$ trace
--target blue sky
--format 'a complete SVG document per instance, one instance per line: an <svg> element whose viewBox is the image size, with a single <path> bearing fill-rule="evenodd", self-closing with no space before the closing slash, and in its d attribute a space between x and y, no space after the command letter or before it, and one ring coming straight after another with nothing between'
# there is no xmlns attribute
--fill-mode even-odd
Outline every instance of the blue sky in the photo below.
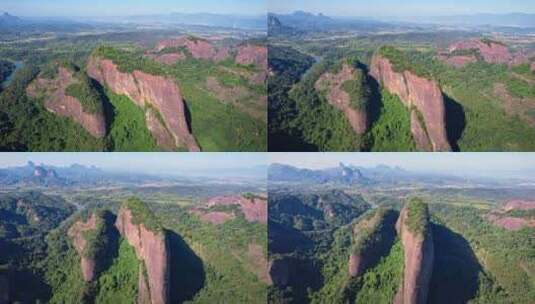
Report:
<svg viewBox="0 0 535 304"><path fill-rule="evenodd" d="M487 175L511 173L516 176L529 174L535 177L535 153L273 153L269 155L269 163L281 163L303 168L317 169L337 166L341 162L348 164L365 167L373 167L382 164L401 167L405 169L424 172L432 171L457 175Z"/></svg>
<svg viewBox="0 0 535 304"><path fill-rule="evenodd" d="M514 12L535 13L535 0L443 0L439 1L433 0L329 0L268 0L268 7L270 12L289 12L297 10L302 10L317 13L321 12L327 15L339 16L438 16L460 14L489 13L505 13Z"/></svg>
<svg viewBox="0 0 535 304"><path fill-rule="evenodd" d="M25 16L119 16L149 14L164 14L174 12L188 13L205 12L228 14L252 15L265 14L267 5L266 0L0 0L0 12L5 11L14 15Z"/></svg>
<svg viewBox="0 0 535 304"><path fill-rule="evenodd" d="M188 171L197 171L231 169L243 169L260 166L266 166L268 159L266 153L0 153L0 168L23 165L30 161L32 161L37 164L43 163L47 165L62 166L68 166L75 163L89 166L94 165L102 169L154 173L161 172L167 174L187 175Z"/></svg>

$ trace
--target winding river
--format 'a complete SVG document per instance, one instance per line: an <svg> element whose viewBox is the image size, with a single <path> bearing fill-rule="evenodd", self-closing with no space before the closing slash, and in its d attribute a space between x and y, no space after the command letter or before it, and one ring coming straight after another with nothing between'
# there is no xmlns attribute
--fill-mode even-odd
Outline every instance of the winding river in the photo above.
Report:
<svg viewBox="0 0 535 304"><path fill-rule="evenodd" d="M13 72L6 78L4 82L1 83L2 90L3 89L5 89L11 82L13 78L17 71L23 67L23 65L24 65L22 61L13 61L14 65L15 63L15 68Z"/></svg>

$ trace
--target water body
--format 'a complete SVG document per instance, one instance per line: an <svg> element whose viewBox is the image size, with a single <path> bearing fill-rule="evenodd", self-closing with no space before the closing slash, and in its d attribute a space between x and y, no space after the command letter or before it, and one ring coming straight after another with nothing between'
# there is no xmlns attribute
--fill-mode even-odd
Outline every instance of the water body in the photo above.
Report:
<svg viewBox="0 0 535 304"><path fill-rule="evenodd" d="M5 89L11 82L14 76L18 70L22 68L24 64L23 63L22 61L13 61L14 65L15 63L15 68L13 72L9 75L1 85L2 89Z"/></svg>

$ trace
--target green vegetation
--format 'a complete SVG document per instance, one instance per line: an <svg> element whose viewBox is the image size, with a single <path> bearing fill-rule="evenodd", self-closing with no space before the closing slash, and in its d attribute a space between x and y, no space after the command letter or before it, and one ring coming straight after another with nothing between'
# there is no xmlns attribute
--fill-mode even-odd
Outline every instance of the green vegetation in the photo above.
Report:
<svg viewBox="0 0 535 304"><path fill-rule="evenodd" d="M356 69L354 73L354 79L346 81L342 84L342 89L349 94L351 101L350 100L351 107L357 110L363 111L367 112L367 106L372 94L369 86L365 72L360 69Z"/></svg>
<svg viewBox="0 0 535 304"><path fill-rule="evenodd" d="M531 84L526 81L513 77L507 79L506 84L508 90L513 96L521 98L535 98L535 85Z"/></svg>
<svg viewBox="0 0 535 304"><path fill-rule="evenodd" d="M251 68L239 66L233 63L225 62L217 64L208 61L189 58L182 60L171 66L159 63L144 56L142 51L129 52L106 46L101 46L95 50L92 56L104 57L113 61L121 72L132 72L137 69L153 75L160 75L176 79L178 83L191 116L191 131L199 143L203 151L263 151L267 150L266 123L263 115L266 111L266 105L260 101L262 96L266 94L266 86L253 84L243 75L251 73ZM249 93L245 99L234 102L219 100L206 88L207 77L215 77L222 86L233 87L242 87ZM249 112L260 113L259 118L254 118Z"/></svg>
<svg viewBox="0 0 535 304"><path fill-rule="evenodd" d="M529 63L526 63L518 65L512 67L512 71L519 74L529 76L534 76L535 74L531 69L531 67Z"/></svg>
<svg viewBox="0 0 535 304"><path fill-rule="evenodd" d="M154 232L159 233L163 233L163 228L160 223L158 219L145 203L139 199L134 197L130 198L123 203L123 207L130 211L132 215L132 222L137 225L142 224L148 229Z"/></svg>
<svg viewBox="0 0 535 304"><path fill-rule="evenodd" d="M127 241L121 238L119 242L119 249L117 257L113 261L112 265L106 271L102 273L98 279L98 292L95 297L95 303L132 303L136 301L137 295L139 273L139 261L138 261L134 250L127 242Z"/></svg>
<svg viewBox="0 0 535 304"><path fill-rule="evenodd" d="M429 213L427 205L422 199L418 198L411 198L408 203L407 210L407 214L406 223L408 228L411 232L416 233L420 235L426 235L429 223Z"/></svg>
<svg viewBox="0 0 535 304"><path fill-rule="evenodd" d="M109 96L110 103L113 105L114 117L108 137L108 150L114 151L137 152L157 151L159 150L154 139L150 133L145 123L145 115L142 109L132 102L128 97L115 94L108 90L105 95Z"/></svg>
<svg viewBox="0 0 535 304"><path fill-rule="evenodd" d="M73 97L77 99L81 104L84 111L91 113L103 113L103 101L105 97L95 88L94 80L90 79L86 74L82 72L75 73L75 78L77 82L70 85L65 89L65 94Z"/></svg>
<svg viewBox="0 0 535 304"><path fill-rule="evenodd" d="M368 144L373 152L386 151L416 151L416 146L411 132L410 121L410 113L397 96L390 93L383 89L381 92L383 104L380 110L380 114L378 119L372 126L369 132Z"/></svg>
<svg viewBox="0 0 535 304"><path fill-rule="evenodd" d="M468 242L481 264L482 268L478 276L477 293L471 303L532 303L535 299L535 291L534 286L535 278L532 270L535 266L535 257L533 253L534 244L533 233L534 228L527 228L517 231L509 231L493 225L484 218L484 212L473 207L454 207L440 204L433 207L432 212L437 221L446 225L456 233L460 234Z"/></svg>
<svg viewBox="0 0 535 304"><path fill-rule="evenodd" d="M404 52L393 46L386 45L379 48L377 52L381 56L389 60L392 65L393 70L396 72L401 73L405 71L410 71L414 73L418 76L425 78L432 78L432 74L425 66L411 60Z"/></svg>
<svg viewBox="0 0 535 304"><path fill-rule="evenodd" d="M386 304L392 302L402 280L404 266L404 252L400 242L398 239L391 248L389 254L381 259L378 265L367 271L356 285L359 286L355 303L382 303Z"/></svg>
<svg viewBox="0 0 535 304"><path fill-rule="evenodd" d="M26 88L37 74L39 70L31 66L26 66L17 72L9 86L0 95L0 112L2 120L2 134L0 134L0 149L10 151L101 151L104 147L103 140L96 139L78 124L69 119L60 117L46 110L40 100L36 101L26 96Z"/></svg>

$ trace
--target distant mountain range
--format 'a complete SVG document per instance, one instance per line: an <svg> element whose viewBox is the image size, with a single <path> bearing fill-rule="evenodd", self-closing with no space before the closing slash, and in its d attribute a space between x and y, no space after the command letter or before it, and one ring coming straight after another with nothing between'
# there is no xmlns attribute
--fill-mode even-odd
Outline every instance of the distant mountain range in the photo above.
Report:
<svg viewBox="0 0 535 304"><path fill-rule="evenodd" d="M531 28L535 27L535 14L521 13L497 14L484 14L441 16L411 17L376 17L378 18L364 16L340 17L327 16L321 13L317 14L301 11L297 11L287 14L268 13L269 19L268 24L270 28L278 29L284 27L310 31L325 30L349 30L360 31L398 29L401 27L417 27L425 24L434 25L455 25L503 27L508 27Z"/></svg>

